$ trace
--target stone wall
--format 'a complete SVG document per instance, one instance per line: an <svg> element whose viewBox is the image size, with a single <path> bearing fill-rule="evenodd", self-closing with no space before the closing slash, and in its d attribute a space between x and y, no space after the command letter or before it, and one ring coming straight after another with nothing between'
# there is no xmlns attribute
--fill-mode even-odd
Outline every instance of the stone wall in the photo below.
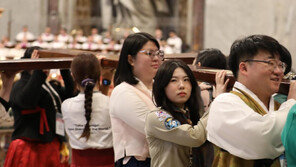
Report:
<svg viewBox="0 0 296 167"><path fill-rule="evenodd" d="M209 48L211 47L221 49L227 56L229 53L230 47L234 40L246 36L253 34L262 34L269 35L277 39L281 43L288 48L292 55L293 63L293 68L296 69L296 45L294 41L296 40L296 10L295 12L296 2L292 0L242 0L206 0L205 17L205 48Z"/></svg>
<svg viewBox="0 0 296 167"><path fill-rule="evenodd" d="M0 8L4 8L4 12L0 18L0 38L1 38L8 35L7 31L7 27L9 19L9 11L11 11L11 39L15 39L16 34L21 31L23 25L28 25L29 29L29 31L33 32L35 36L41 34L39 33L43 32L47 22L47 0L28 0L30 1L22 0L1 0L0 3Z"/></svg>

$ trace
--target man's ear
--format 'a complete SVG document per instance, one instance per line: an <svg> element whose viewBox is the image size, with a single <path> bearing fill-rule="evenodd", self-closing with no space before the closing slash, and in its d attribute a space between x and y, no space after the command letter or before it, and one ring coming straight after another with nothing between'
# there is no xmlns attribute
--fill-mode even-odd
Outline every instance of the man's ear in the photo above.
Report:
<svg viewBox="0 0 296 167"><path fill-rule="evenodd" d="M130 55L128 55L128 61L131 66L134 66L134 58Z"/></svg>
<svg viewBox="0 0 296 167"><path fill-rule="evenodd" d="M239 73L243 75L246 75L248 71L249 66L248 66L246 62L241 62L239 65Z"/></svg>

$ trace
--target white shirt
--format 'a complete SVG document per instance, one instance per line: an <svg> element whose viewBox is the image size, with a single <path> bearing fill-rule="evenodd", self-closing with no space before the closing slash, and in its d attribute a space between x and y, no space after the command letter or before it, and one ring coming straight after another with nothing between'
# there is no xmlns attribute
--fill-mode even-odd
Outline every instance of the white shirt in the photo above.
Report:
<svg viewBox="0 0 296 167"><path fill-rule="evenodd" d="M64 42L62 43L71 42L73 41L73 38L69 35L66 34L66 35L59 34L58 37L57 36L59 42Z"/></svg>
<svg viewBox="0 0 296 167"><path fill-rule="evenodd" d="M95 50L99 49L99 45L95 43L90 43L86 42L88 43L83 43L81 48L84 50Z"/></svg>
<svg viewBox="0 0 296 167"><path fill-rule="evenodd" d="M84 128L85 123L86 124L84 104L85 98L85 94L81 93L75 97L65 100L62 104L62 110L63 118L65 125L66 132L69 137L69 142L71 147L75 149L83 149L94 148L98 149L111 148L112 146L112 138L111 125L109 113L109 97L104 95L99 92L94 92L92 99L92 110L90 124L90 131L91 133L89 138L86 142L86 137L80 138Z"/></svg>
<svg viewBox="0 0 296 167"><path fill-rule="evenodd" d="M50 33L42 33L41 36L42 41L47 42L52 42L54 39L54 35Z"/></svg>
<svg viewBox="0 0 296 167"><path fill-rule="evenodd" d="M102 36L98 34L91 35L93 36L93 41L97 43L98 42L101 40L102 40Z"/></svg>
<svg viewBox="0 0 296 167"><path fill-rule="evenodd" d="M252 97L267 113L267 114L263 116L257 113L253 110L235 94L229 93L225 93L218 96L211 104L207 127L208 134L207 135L207 139L219 147L228 151L229 153L247 160L260 159L274 159L284 152L284 148L281 141L281 132L285 123L287 115L290 109L296 102L294 99L290 99L281 105L278 111L274 111L274 101L272 96L271 98L268 110L260 99L252 92L242 84L237 81L234 86L244 91Z"/></svg>
<svg viewBox="0 0 296 167"><path fill-rule="evenodd" d="M182 42L181 38L177 37L171 37L167 39L167 44L171 46L173 51L173 53L181 53Z"/></svg>
<svg viewBox="0 0 296 167"><path fill-rule="evenodd" d="M26 40L30 41L35 39L34 35L30 32L26 31L28 32L21 32L17 34L16 39L18 41L23 41L24 38L26 38Z"/></svg>

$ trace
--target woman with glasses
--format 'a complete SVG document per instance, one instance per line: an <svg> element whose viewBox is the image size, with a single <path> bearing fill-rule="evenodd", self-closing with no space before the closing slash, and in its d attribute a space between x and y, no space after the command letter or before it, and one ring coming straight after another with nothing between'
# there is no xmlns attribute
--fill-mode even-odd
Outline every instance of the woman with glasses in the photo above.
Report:
<svg viewBox="0 0 296 167"><path fill-rule="evenodd" d="M115 157L115 166L150 166L150 161L147 141L146 140L146 135L144 130L146 114L155 107L152 101L152 89L153 79L164 57L163 51L159 50L160 46L156 39L149 34L141 32L130 35L125 39L120 55L119 62L114 78L115 87L110 98L110 113L113 136L113 142Z"/></svg>

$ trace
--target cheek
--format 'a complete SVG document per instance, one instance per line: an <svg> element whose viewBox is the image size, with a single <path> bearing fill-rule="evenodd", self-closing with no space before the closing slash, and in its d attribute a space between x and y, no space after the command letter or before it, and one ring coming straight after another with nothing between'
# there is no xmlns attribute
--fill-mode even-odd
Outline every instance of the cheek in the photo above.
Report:
<svg viewBox="0 0 296 167"><path fill-rule="evenodd" d="M174 97L174 93L175 91L174 86L169 84L165 89L166 96L167 96L169 100L172 100L173 95Z"/></svg>

